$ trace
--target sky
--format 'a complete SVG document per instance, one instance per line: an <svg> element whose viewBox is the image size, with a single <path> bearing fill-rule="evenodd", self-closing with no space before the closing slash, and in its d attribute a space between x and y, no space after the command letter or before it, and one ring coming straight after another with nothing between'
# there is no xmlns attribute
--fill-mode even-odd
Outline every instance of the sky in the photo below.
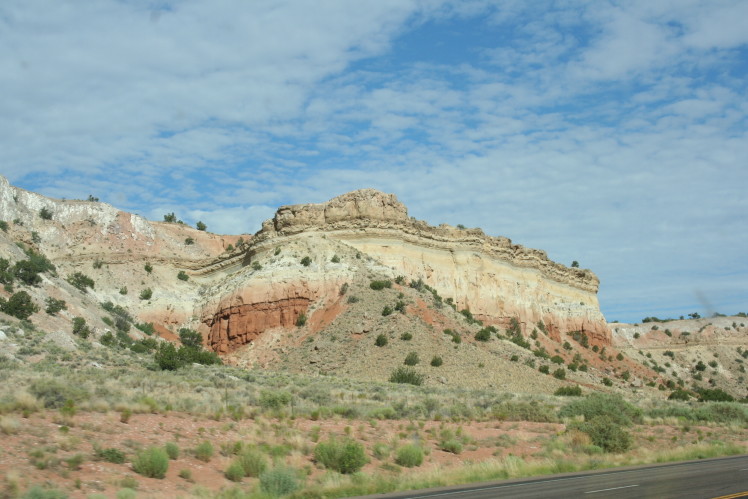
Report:
<svg viewBox="0 0 748 499"><path fill-rule="evenodd" d="M190 225L201 219L214 233L252 233L282 205L323 201L352 190L369 187L396 194L414 217L431 223L480 227L489 235L510 237L516 244L546 250L551 259L569 265L574 259L600 277L599 301L606 319L634 322L650 316L748 312L748 6L745 0L546 1L352 0L2 0L0 8L0 172L17 186L57 198L84 199L90 194L121 209L158 220L171 211Z"/></svg>

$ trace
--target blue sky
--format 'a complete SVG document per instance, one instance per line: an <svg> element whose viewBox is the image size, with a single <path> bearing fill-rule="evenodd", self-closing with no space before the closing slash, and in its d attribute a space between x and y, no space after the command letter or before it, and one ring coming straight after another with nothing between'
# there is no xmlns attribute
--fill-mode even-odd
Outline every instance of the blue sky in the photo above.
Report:
<svg viewBox="0 0 748 499"><path fill-rule="evenodd" d="M600 275L600 304L608 320L637 321L646 316L748 312L748 29L748 1L419 1L415 0L339 1L131 1L5 0L0 8L0 172L16 185L55 197L84 198L91 194L122 209L158 220L172 210L189 224L200 220L219 233L253 232L283 204L320 202L353 189L372 187L396 194L415 217L431 223L465 224L547 252L552 259L569 265L573 259Z"/></svg>

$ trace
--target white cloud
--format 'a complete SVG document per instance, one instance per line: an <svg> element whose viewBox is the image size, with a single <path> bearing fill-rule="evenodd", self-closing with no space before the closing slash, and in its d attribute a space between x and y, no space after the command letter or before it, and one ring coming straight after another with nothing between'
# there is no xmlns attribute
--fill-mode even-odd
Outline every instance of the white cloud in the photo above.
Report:
<svg viewBox="0 0 748 499"><path fill-rule="evenodd" d="M61 0L40 6L12 0L0 6L0 93L0 169L16 183L61 197L97 196L127 210L144 212L157 219L170 210L191 223L201 218L213 232L253 232L282 203L320 202L355 188L374 187L397 194L415 216L433 223L464 223L546 251L564 264L576 259L602 276L602 310L619 315L696 306L693 289L703 290L715 304L748 309L748 296L734 289L748 277L744 255L748 240L744 226L748 205L742 187L748 180L748 109L744 66L736 61L736 51L746 49L745 2L626 2L615 7L606 3L448 2L306 2L180 2L153 13L148 3L71 4Z"/></svg>

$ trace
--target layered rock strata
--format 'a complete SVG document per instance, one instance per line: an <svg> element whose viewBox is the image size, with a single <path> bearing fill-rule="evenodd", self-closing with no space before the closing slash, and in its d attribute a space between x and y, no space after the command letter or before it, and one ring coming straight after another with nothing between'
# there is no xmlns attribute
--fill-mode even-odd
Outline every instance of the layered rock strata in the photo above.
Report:
<svg viewBox="0 0 748 499"><path fill-rule="evenodd" d="M610 332L599 308L597 297L599 281L595 274L586 269L570 268L550 260L545 252L513 244L509 238L488 236L479 229L460 229L445 225L435 227L409 217L405 206L393 195L366 188L337 197L326 203L285 206L278 209L274 218L265 222L253 240L253 251L302 235L319 234L345 243L391 267L396 275L403 275L410 280L420 279L437 290L442 297L453 299L460 310L466 308L486 322L506 326L513 317L518 318L525 329L530 330L542 321L552 337L560 341L561 334L573 331L585 331L593 344L610 345Z"/></svg>

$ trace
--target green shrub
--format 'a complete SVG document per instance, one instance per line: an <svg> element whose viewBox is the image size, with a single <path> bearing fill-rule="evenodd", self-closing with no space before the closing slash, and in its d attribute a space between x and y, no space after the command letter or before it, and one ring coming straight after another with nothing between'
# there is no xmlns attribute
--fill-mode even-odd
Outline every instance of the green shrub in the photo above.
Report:
<svg viewBox="0 0 748 499"><path fill-rule="evenodd" d="M320 442L315 448L314 453L314 457L316 461L322 464L327 468L346 474L354 473L360 470L368 461L365 454L363 445L351 439L338 440L333 438L325 442Z"/></svg>
<svg viewBox="0 0 748 499"><path fill-rule="evenodd" d="M197 230L201 231L205 231L207 229L207 225L201 221L196 222L196 226Z"/></svg>
<svg viewBox="0 0 748 499"><path fill-rule="evenodd" d="M187 237L184 242L186 246L187 245L193 245L194 243L194 239L191 237Z"/></svg>
<svg viewBox="0 0 748 499"><path fill-rule="evenodd" d="M75 272L67 277L67 281L72 285L81 291L86 292L88 288L94 289L95 284L93 279L80 272Z"/></svg>
<svg viewBox="0 0 748 499"><path fill-rule="evenodd" d="M554 422L558 419L555 414L553 407L547 404L542 404L537 401L507 401L492 407L492 413L495 418L499 420L541 422Z"/></svg>
<svg viewBox="0 0 748 499"><path fill-rule="evenodd" d="M420 360L417 352L414 352L414 351L409 353L406 357L404 361L404 364L409 366L413 366L419 363Z"/></svg>
<svg viewBox="0 0 748 499"><path fill-rule="evenodd" d="M559 368L554 371L553 374L554 377L560 380L565 380L566 378L566 370L563 368Z"/></svg>
<svg viewBox="0 0 748 499"><path fill-rule="evenodd" d="M401 334L400 339L404 341L410 341L413 337L413 335L409 332L405 332Z"/></svg>
<svg viewBox="0 0 748 499"><path fill-rule="evenodd" d="M284 467L277 467L262 473L259 478L261 490L266 493L272 496L282 496L290 494L298 489L300 486L296 473L293 469Z"/></svg>
<svg viewBox="0 0 748 499"><path fill-rule="evenodd" d="M95 449L95 454L97 458L109 462L117 464L121 464L125 462L125 454L121 451L115 448L107 448L105 449Z"/></svg>
<svg viewBox="0 0 748 499"><path fill-rule="evenodd" d="M602 382L604 385L609 387L613 385L613 383L609 378L605 377L602 380Z"/></svg>
<svg viewBox="0 0 748 499"><path fill-rule="evenodd" d="M463 449L462 443L457 440L453 438L440 442L440 447L443 451L452 453L457 455L461 453Z"/></svg>
<svg viewBox="0 0 748 499"><path fill-rule="evenodd" d="M388 344L388 339L386 335L382 333L380 333L377 337L375 341L375 345L379 347L382 347Z"/></svg>
<svg viewBox="0 0 748 499"><path fill-rule="evenodd" d="M261 408L268 410L278 410L290 404L292 400L292 396L290 392L275 390L261 390L259 403Z"/></svg>
<svg viewBox="0 0 748 499"><path fill-rule="evenodd" d="M541 365L538 370L542 373L545 374L549 374L550 372L549 366L547 365Z"/></svg>
<svg viewBox="0 0 748 499"><path fill-rule="evenodd" d="M138 453L133 461L133 470L137 473L152 478L164 479L168 466L169 458L165 450L157 447L151 447Z"/></svg>
<svg viewBox="0 0 748 499"><path fill-rule="evenodd" d="M140 300L150 300L152 297L153 293L151 288L146 288L141 291L141 292L139 296Z"/></svg>
<svg viewBox="0 0 748 499"><path fill-rule="evenodd" d="M595 393L589 395L583 399L574 401L562 408L559 414L562 417L571 417L583 415L586 421L590 421L596 418L605 416L611 419L614 423L626 426L642 422L642 410L627 402L619 395Z"/></svg>
<svg viewBox="0 0 748 499"><path fill-rule="evenodd" d="M152 273L153 269L153 267L150 263L146 263L144 266L144 270L149 274Z"/></svg>
<svg viewBox="0 0 748 499"><path fill-rule="evenodd" d="M234 460L229 465L224 474L227 479L235 482L239 482L245 477L244 471L240 463Z"/></svg>
<svg viewBox="0 0 748 499"><path fill-rule="evenodd" d="M732 402L736 399L729 394L720 389L703 389L698 391L698 400L701 402L713 401L716 402Z"/></svg>
<svg viewBox="0 0 748 499"><path fill-rule="evenodd" d="M259 477L267 468L267 460L262 453L254 449L247 449L242 451L237 458L237 462L241 465L245 476L252 477Z"/></svg>
<svg viewBox="0 0 748 499"><path fill-rule="evenodd" d="M566 386L558 388L554 393L554 395L561 396L581 396L582 392L581 387L577 385L573 386Z"/></svg>
<svg viewBox="0 0 748 499"><path fill-rule="evenodd" d="M554 356L550 358L550 360L552 363L559 364L564 364L564 360L561 356L555 355Z"/></svg>
<svg viewBox="0 0 748 499"><path fill-rule="evenodd" d="M419 466L423 463L424 457L423 450L418 446L411 444L398 448L396 455L395 462L401 466L410 468Z"/></svg>
<svg viewBox="0 0 748 499"><path fill-rule="evenodd" d="M430 365L434 367L440 367L443 363L442 357L438 356L433 356L431 360Z"/></svg>
<svg viewBox="0 0 748 499"><path fill-rule="evenodd" d="M72 333L77 336L79 336L85 339L90 335L90 329L86 323L85 319L81 317L75 317L72 322L73 322L73 326Z"/></svg>
<svg viewBox="0 0 748 499"><path fill-rule="evenodd" d="M381 316L388 316L392 314L393 313L393 309L388 305L386 305L383 309L381 314L383 315Z"/></svg>
<svg viewBox="0 0 748 499"><path fill-rule="evenodd" d="M300 262L303 266L307 267L310 266L312 260L311 259L309 256L306 256L302 258Z"/></svg>
<svg viewBox="0 0 748 499"><path fill-rule="evenodd" d="M197 459L205 462L209 462L213 456L214 452L213 445L208 441L202 441L194 450L194 454Z"/></svg>
<svg viewBox="0 0 748 499"><path fill-rule="evenodd" d="M3 298L0 298L0 311L22 320L28 319L34 313L38 312L39 308L33 301L30 295L25 291L20 291L13 294L7 301Z"/></svg>
<svg viewBox="0 0 748 499"><path fill-rule="evenodd" d="M0 220L0 230L4 231L2 232L7 232L9 226L8 222L4 221L5 220Z"/></svg>
<svg viewBox="0 0 748 499"><path fill-rule="evenodd" d="M165 444L164 449L168 456L170 460L174 460L178 459L180 451L178 445L173 442L169 442Z"/></svg>
<svg viewBox="0 0 748 499"><path fill-rule="evenodd" d="M389 280L374 280L370 282L370 288L374 290L381 290L385 288L391 288L392 284L393 283Z"/></svg>
<svg viewBox="0 0 748 499"><path fill-rule="evenodd" d="M622 361L624 358L623 354L622 353L618 353L616 357L616 358L618 361Z"/></svg>
<svg viewBox="0 0 748 499"><path fill-rule="evenodd" d="M52 211L47 208L48 207L43 207L39 212L39 216L44 220L51 220L53 215Z"/></svg>
<svg viewBox="0 0 748 499"><path fill-rule="evenodd" d="M187 281L189 280L189 276L184 271L180 271L177 275L178 280Z"/></svg>
<svg viewBox="0 0 748 499"><path fill-rule="evenodd" d="M597 417L588 422L570 425L571 428L577 429L587 434L591 439L593 444L601 448L607 452L618 453L627 451L632 445L632 438L622 425L618 423L611 417L606 415Z"/></svg>
<svg viewBox="0 0 748 499"><path fill-rule="evenodd" d="M416 385L422 385L424 377L420 374L414 369L409 367L397 367L392 373L389 379L390 382L396 383L400 383Z"/></svg>
<svg viewBox="0 0 748 499"><path fill-rule="evenodd" d="M306 324L307 320L307 317L304 312L300 313L296 320L295 325L298 327L302 327Z"/></svg>
<svg viewBox="0 0 748 499"><path fill-rule="evenodd" d="M489 330L485 328L484 328L480 330L475 334L475 340L483 342L486 342L490 340L491 336L491 334Z"/></svg>

